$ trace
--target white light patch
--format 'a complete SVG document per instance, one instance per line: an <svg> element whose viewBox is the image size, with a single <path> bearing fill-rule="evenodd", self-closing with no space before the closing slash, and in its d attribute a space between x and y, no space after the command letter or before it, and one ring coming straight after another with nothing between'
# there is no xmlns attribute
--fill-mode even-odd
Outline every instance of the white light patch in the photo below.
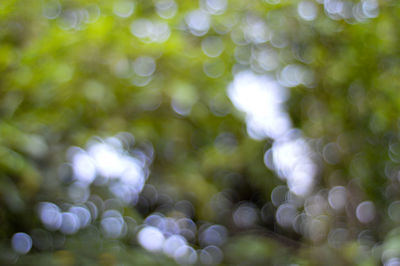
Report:
<svg viewBox="0 0 400 266"><path fill-rule="evenodd" d="M88 199L82 194L89 185L95 181L97 175L100 175L104 182L110 182L109 187L110 191L117 197L126 203L134 203L142 189L147 178L148 170L144 162L123 150L121 141L117 137L113 137L100 141L94 141L90 143L87 151L77 148L71 149L72 156L71 161L75 178L81 186L70 187L70 196L76 201L84 202ZM81 194L76 188L82 188Z"/></svg>
<svg viewBox="0 0 400 266"><path fill-rule="evenodd" d="M185 20L192 34L196 36L201 36L205 35L208 31L210 27L210 18L209 14L202 10L195 10L193 11L192 11L186 15Z"/></svg>
<svg viewBox="0 0 400 266"><path fill-rule="evenodd" d="M302 19L307 21L311 21L315 19L317 15L317 8L315 4L313 2L309 1L303 1L299 3L298 6L297 10L299 15Z"/></svg>
<svg viewBox="0 0 400 266"><path fill-rule="evenodd" d="M96 176L96 170L93 159L84 151L82 149L82 151L75 154L72 159L73 170L75 178L84 183L88 184L92 183Z"/></svg>
<svg viewBox="0 0 400 266"><path fill-rule="evenodd" d="M364 201L357 206L356 211L356 215L358 219L360 222L365 224L369 223L374 220L376 214L376 210L374 205L373 202L369 201Z"/></svg>
<svg viewBox="0 0 400 266"><path fill-rule="evenodd" d="M155 4L157 14L162 18L167 19L174 17L177 11L177 5L174 0L158 0Z"/></svg>
<svg viewBox="0 0 400 266"><path fill-rule="evenodd" d="M290 190L298 195L305 195L309 193L314 181L314 178L317 173L317 167L311 157L312 152L307 142L300 136L295 136L298 134L289 134L287 138L280 139L273 144L272 152L273 156L273 162L277 173L281 178L286 179Z"/></svg>
<svg viewBox="0 0 400 266"><path fill-rule="evenodd" d="M154 252L161 251L163 248L163 246L165 239L162 233L158 228L150 226L147 226L142 229L138 234L138 240L141 246L149 251Z"/></svg>
<svg viewBox="0 0 400 266"><path fill-rule="evenodd" d="M179 235L172 235L165 241L163 247L163 251L166 255L170 257L174 257L175 252L181 247L186 245L187 243L186 239L183 237Z"/></svg>
<svg viewBox="0 0 400 266"><path fill-rule="evenodd" d="M227 94L235 106L246 114L247 131L252 138L259 140L267 138L274 140L272 150L268 152L267 166L275 171L281 178L286 180L290 190L297 195L304 196L311 192L317 172L317 166L312 157L313 153L306 140L301 136L301 132L292 128L292 124L284 104L288 96L288 92L286 88L281 86L276 80L269 76L265 75L257 75L250 71L244 71L236 74L233 81L228 88Z"/></svg>
<svg viewBox="0 0 400 266"><path fill-rule="evenodd" d="M269 76L259 76L250 71L245 71L237 74L228 88L228 96L236 107L240 110L245 112L248 131L254 133L256 139L263 139L267 137L274 139L278 138L291 128L291 121L284 108L283 104L287 97L287 93L286 88L282 87Z"/></svg>
<svg viewBox="0 0 400 266"><path fill-rule="evenodd" d="M20 232L13 235L11 242L12 242L12 246L15 251L20 254L25 254L29 252L32 247L32 239L28 234Z"/></svg>

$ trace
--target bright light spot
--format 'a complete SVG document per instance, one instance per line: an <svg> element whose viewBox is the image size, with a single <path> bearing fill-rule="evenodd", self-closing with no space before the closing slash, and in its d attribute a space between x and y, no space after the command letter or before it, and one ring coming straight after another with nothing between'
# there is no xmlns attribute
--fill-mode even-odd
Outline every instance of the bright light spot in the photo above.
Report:
<svg viewBox="0 0 400 266"><path fill-rule="evenodd" d="M375 0L363 0L362 3L362 10L366 17L367 16L369 18L373 18L377 17L379 13L379 9L378 2Z"/></svg>
<svg viewBox="0 0 400 266"><path fill-rule="evenodd" d="M124 156L123 158L114 147L108 144L104 143L98 143L89 147L88 151L90 155L94 160L96 168L101 175L108 178L115 178L120 176L123 172L127 166L127 162Z"/></svg>
<svg viewBox="0 0 400 266"><path fill-rule="evenodd" d="M113 13L120 17L126 18L132 15L135 5L133 1L126 0L122 0L114 3L113 8Z"/></svg>
<svg viewBox="0 0 400 266"><path fill-rule="evenodd" d="M291 191L297 195L302 196L304 196L310 193L314 183L314 178L316 175L316 166L312 163L304 165L296 165L296 168L294 168L292 173L287 177L288 186Z"/></svg>
<svg viewBox="0 0 400 266"><path fill-rule="evenodd" d="M60 228L62 221L61 213L59 207L56 205L52 203L48 202L42 202L39 206L39 216L42 222L47 229L52 230L56 230Z"/></svg>
<svg viewBox="0 0 400 266"><path fill-rule="evenodd" d="M353 17L354 8L357 7L353 3L349 1L331 0L323 0L324 6L326 13L329 17L335 20L344 19L349 19Z"/></svg>
<svg viewBox="0 0 400 266"><path fill-rule="evenodd" d="M324 7L327 13L334 14L338 14L342 11L343 7L343 2L339 0L324 0Z"/></svg>
<svg viewBox="0 0 400 266"><path fill-rule="evenodd" d="M138 234L138 240L140 244L144 248L152 252L156 252L162 250L165 239L161 231L157 228L150 226L145 226Z"/></svg>
<svg viewBox="0 0 400 266"><path fill-rule="evenodd" d="M305 195L309 193L312 187L317 170L317 167L311 158L312 151L306 141L294 130L292 133L277 141L273 145L273 159L276 171L280 177L286 179L289 187L291 191L298 195Z"/></svg>
<svg viewBox="0 0 400 266"><path fill-rule="evenodd" d="M67 154L72 162L73 173L76 180L68 186L67 191L70 198L76 205L70 207L68 212L62 212L58 206L49 202L41 202L38 208L38 215L44 226L49 230L59 230L64 234L74 234L81 228L87 227L92 221L96 219L99 213L105 209L100 224L104 236L111 238L119 238L127 233L128 228L121 214L112 208L121 208L127 204L136 204L139 194L143 189L149 173L148 167L153 158L154 150L149 143L143 145L141 149L131 149L135 138L128 133L124 132L114 137L107 138L103 141L98 139L92 140L88 145L87 151L74 147L68 150ZM90 195L90 185L94 182L99 186L107 185L109 190L117 199L110 197L105 203L96 195ZM179 233L179 228L173 219L167 219L163 228L168 234ZM129 152L125 149L130 146ZM91 201L87 200L91 196Z"/></svg>
<svg viewBox="0 0 400 266"><path fill-rule="evenodd" d="M73 170L75 178L82 182L89 184L95 179L96 175L96 169L94 163L94 162L90 156L84 151L79 149L76 149L79 151L75 153L75 154L72 159L72 162Z"/></svg>
<svg viewBox="0 0 400 266"><path fill-rule="evenodd" d="M291 191L298 195L305 195L310 192L314 182L314 178L317 172L317 166L312 158L312 151L305 139L301 137L300 131L292 129L290 119L285 109L284 104L287 97L287 91L269 76L260 76L248 71L244 71L236 74L234 79L228 88L228 96L236 107L240 110L246 113L246 120L248 133L252 138L261 140L267 137L275 140L272 149L272 154L269 153L266 163L271 163L271 154L272 156L273 168L281 178L286 179L289 187Z"/></svg>
<svg viewBox="0 0 400 266"><path fill-rule="evenodd" d="M324 8L326 12L329 17L335 20L344 19L349 19L353 18L359 22L363 22L369 19L377 17L379 14L379 6L378 1L374 0L363 0L357 3L353 3L349 1L331 0L323 0Z"/></svg>
<svg viewBox="0 0 400 266"><path fill-rule="evenodd" d="M335 186L337 187L333 187L329 192L328 197L328 201L331 207L336 210L341 210L345 207L347 200L347 193L345 188L341 186Z"/></svg>
<svg viewBox="0 0 400 266"><path fill-rule="evenodd" d="M63 234L72 234L76 233L79 229L80 222L78 217L76 214L68 212L63 212L61 218L62 216L62 221L61 225L60 230Z"/></svg>
<svg viewBox="0 0 400 266"><path fill-rule="evenodd" d="M117 197L127 203L133 203L142 189L147 178L145 166L142 161L124 152L122 148L122 144L120 140L115 138L109 138L104 142L93 142L89 145L88 152L80 151L74 155L72 159L74 172L77 179L86 183L77 183L68 190L71 197L76 202L85 202L89 195L88 188L83 185L93 183L95 177L95 173L97 173L107 180L113 180L109 187L111 192ZM86 165L89 169L85 168Z"/></svg>
<svg viewBox="0 0 400 266"><path fill-rule="evenodd" d="M238 109L245 112L247 116L246 116L248 131L252 133L252 138L261 139L268 137L275 139L284 134L291 126L290 120L284 108L283 103L287 97L286 89L280 86L269 76L260 76L248 71L244 71L236 74L234 80L228 87L228 95L231 100Z"/></svg>
<svg viewBox="0 0 400 266"><path fill-rule="evenodd" d="M187 242L186 241L182 236L177 235L173 235L168 238L165 241L163 245L163 251L167 256L174 257L175 252L181 247L186 245Z"/></svg>
<svg viewBox="0 0 400 266"><path fill-rule="evenodd" d="M202 10L195 10L193 11L192 11L186 15L185 20L192 34L197 36L201 36L205 35L208 31L210 27L210 18L209 14Z"/></svg>
<svg viewBox="0 0 400 266"><path fill-rule="evenodd" d="M171 18L175 16L177 10L177 6L174 0L158 0L155 4L157 14L162 18L167 19Z"/></svg>
<svg viewBox="0 0 400 266"><path fill-rule="evenodd" d="M356 211L356 215L358 219L361 223L368 223L374 220L376 211L375 208L374 204L370 201L364 201L357 206Z"/></svg>
<svg viewBox="0 0 400 266"><path fill-rule="evenodd" d="M283 203L285 204L280 205L277 211L276 212L276 219L279 225L286 228L291 228L294 220L297 215L297 211L296 207L291 204L287 203Z"/></svg>
<svg viewBox="0 0 400 266"><path fill-rule="evenodd" d="M248 17L246 22L247 22L243 29L243 30L246 40L255 44L259 44L264 43L270 40L271 38L271 33L265 22L261 19L253 17Z"/></svg>
<svg viewBox="0 0 400 266"><path fill-rule="evenodd" d="M101 227L103 232L106 237L115 239L120 237L125 233L126 229L126 225L124 220L122 216L118 211L114 210L108 210L103 214L101 222Z"/></svg>
<svg viewBox="0 0 400 266"><path fill-rule="evenodd" d="M298 9L297 9L299 16L303 19L307 21L311 21L315 19L317 15L317 8L313 2L309 1L303 1L298 4Z"/></svg>
<svg viewBox="0 0 400 266"><path fill-rule="evenodd" d="M227 7L228 1L226 0L205 0L201 1L202 6L204 6L205 10L211 14L216 15L223 14L225 11Z"/></svg>
<svg viewBox="0 0 400 266"><path fill-rule="evenodd" d="M90 223L91 219L91 215L89 211L86 208L78 206L74 206L70 208L69 211L77 216L79 220L79 227L82 228L86 227Z"/></svg>
<svg viewBox="0 0 400 266"><path fill-rule="evenodd" d="M12 246L15 251L16 252L20 254L25 254L29 252L32 247L32 239L28 234L20 232L13 235L11 242L12 242Z"/></svg>

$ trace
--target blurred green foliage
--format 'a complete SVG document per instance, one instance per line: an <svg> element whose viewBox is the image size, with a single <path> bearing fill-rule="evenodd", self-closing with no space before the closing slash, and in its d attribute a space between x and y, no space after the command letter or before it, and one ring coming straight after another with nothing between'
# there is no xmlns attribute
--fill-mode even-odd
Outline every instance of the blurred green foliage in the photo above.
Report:
<svg viewBox="0 0 400 266"><path fill-rule="evenodd" d="M229 236L221 248L224 255L220 265L398 265L400 261L398 232L400 188L399 82L400 60L399 45L400 5L395 1L345 1L334 0L316 1L272 0L242 1L238 0L180 1L112 1L94 0L36 1L2 0L0 4L0 174L0 261L22 265L175 265L176 261L162 254L155 255L141 247L136 239L137 228L118 239L110 239L99 233L100 220L70 236L44 229L38 214L39 202L54 202L61 205L69 202L68 189L73 181L71 169L63 171L68 162L67 149L72 146L84 147L95 135L103 139L125 131L133 134L137 147L155 149L147 183L151 184L166 201L189 200L194 208L192 219L199 224L206 221L227 227ZM237 73L247 68L259 75L269 75L289 89L290 95L285 105L295 128L300 129L313 150L319 170L312 193L301 199L305 202L297 211L309 216L306 205L318 196L323 210L309 220L309 227L322 232L304 234L280 225L274 215L278 206L271 205L271 191L286 183L264 165L264 153L273 146L273 139L255 140L246 133L245 114L235 109L225 92ZM256 222L245 228L236 225L231 216L242 202L252 203L258 211ZM11 248L11 239L16 232L45 236L24 256ZM156 205L123 205L120 212L141 224L145 218L164 203L161 197ZM346 206L338 212L329 201L330 190L337 186L345 187ZM363 222L356 216L360 202L373 202L374 212L372 221ZM299 81L282 75L289 64L303 71ZM104 195L101 188L92 188L92 194ZM200 12L199 18L191 20L191 12ZM164 215L173 217L176 213L169 208ZM323 220L324 229L311 223ZM335 234L337 228L346 230L344 234ZM201 248L196 241L192 246Z"/></svg>

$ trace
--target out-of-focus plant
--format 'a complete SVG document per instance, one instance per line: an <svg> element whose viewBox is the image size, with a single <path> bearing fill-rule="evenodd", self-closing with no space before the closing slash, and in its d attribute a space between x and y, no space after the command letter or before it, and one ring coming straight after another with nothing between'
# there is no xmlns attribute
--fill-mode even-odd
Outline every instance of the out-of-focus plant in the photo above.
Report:
<svg viewBox="0 0 400 266"><path fill-rule="evenodd" d="M400 145L399 138L399 59L398 32L400 5L395 1L359 0L308 0L300 1L278 0L251 1L227 0L176 1L172 0L136 1L123 0L109 1L48 0L33 1L4 0L0 2L0 234L0 260L4 263L50 265L100 264L109 265L241 264L370 265L396 265L400 263L400 250L398 246Z"/></svg>

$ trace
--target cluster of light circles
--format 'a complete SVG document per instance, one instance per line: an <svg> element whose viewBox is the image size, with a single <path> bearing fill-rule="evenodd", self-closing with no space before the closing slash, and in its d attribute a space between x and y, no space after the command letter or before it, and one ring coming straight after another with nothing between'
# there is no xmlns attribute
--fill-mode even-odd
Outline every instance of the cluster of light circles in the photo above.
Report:
<svg viewBox="0 0 400 266"><path fill-rule="evenodd" d="M75 147L70 148L67 152L72 170L72 181L67 190L69 196L72 203L65 202L57 204L50 202L41 202L37 209L39 218L46 230L36 229L32 232L32 237L28 234L21 232L15 234L12 239L12 246L16 254L23 255L27 253L34 247L45 250L50 247L55 240L48 232L59 232L65 236L76 234L81 229L97 227L102 236L107 239L120 239L124 237L133 237L143 248L152 253L161 254L174 259L178 264L187 265L199 262L206 265L214 265L220 263L223 258L223 253L220 247L225 243L228 237L228 231L224 226L201 221L196 223L191 219L194 209L189 201L180 201L174 204L175 213L173 217L166 216L157 210L146 217L141 225L136 220L129 216L124 216L123 206L133 206L137 204L141 193L150 201L155 201L162 197L153 186L145 184L154 154L150 144L143 148L135 147L135 141L133 136L127 133L120 133L113 137L104 139L96 138L89 142L86 149ZM93 186L108 188L111 197L105 199L90 192Z"/></svg>
<svg viewBox="0 0 400 266"><path fill-rule="evenodd" d="M125 79L129 79L132 85L139 87L143 87L149 84L152 80L156 71L157 66L156 61L153 57L149 56L138 56L135 60L131 61L125 58L122 58L111 64L111 69L118 78Z"/></svg>
<svg viewBox="0 0 400 266"><path fill-rule="evenodd" d="M300 131L292 128L292 124L289 116L285 108L284 103L288 94L287 90L272 78L266 75L257 75L250 71L244 71L236 74L233 81L228 88L228 95L235 106L246 114L247 131L251 137L259 140L267 138L274 140L272 148L265 153L265 162L268 167L272 169L282 178L286 180L291 191L298 195L305 196L311 192L317 171L317 166L313 159L313 153L308 143L301 135Z"/></svg>
<svg viewBox="0 0 400 266"><path fill-rule="evenodd" d="M339 245L348 238L348 231L343 228L336 228L328 232L326 210L340 212L345 208L347 189L338 185L323 195L319 193L303 200L312 191L318 169L313 159L313 153L307 140L293 126L284 105L288 95L286 88L301 85L312 86L312 74L304 65L290 64L278 72L278 82L268 75L257 75L250 71L237 72L228 90L228 96L237 108L245 113L248 132L253 139L271 138L274 142L271 149L266 152L264 158L265 164L287 182L289 191L283 185L274 189L271 196L272 203L277 209L275 218L282 227L292 229L317 241L328 233L328 241L332 246ZM114 197L124 204L135 204L147 180L153 154L139 149L127 151L126 146L132 145L133 136L123 135L90 142L86 150L74 146L69 152L74 179L68 190L68 194L73 204L56 205L50 202L42 202L38 209L39 216L46 229L68 235L88 226L99 218L102 234L108 238L118 238L126 235L129 223L120 211L113 209L101 209L91 200L90 185L106 186ZM205 264L217 264L223 259L220 247L228 237L224 226L214 225L197 226L189 217L180 218L166 217L159 213L153 213L146 218L144 224L139 225L137 239L140 245L150 252L163 253L182 264L192 264L199 261ZM234 55L238 64L249 65L258 72L276 70L279 66L278 54L274 48L283 48L287 42L270 30L267 23L257 18L248 16L240 29L231 31L231 39L238 45ZM378 15L379 9L377 0L363 0L357 3L338 0L319 0L328 16L336 20L341 19L362 22ZM81 29L87 24L97 20L101 11L96 4L80 10L63 10L58 1L51 1L43 8L43 15L50 19L59 18L60 27L66 30ZM207 34L212 26L211 17L224 13L227 7L227 0L205 0L200 2L200 8L188 12L183 19L190 34L201 37ZM113 69L117 76L132 78L132 85L141 86L147 85L156 69L156 60L152 57L142 56L131 62L124 59L117 62ZM131 34L145 42L163 43L169 39L171 32L168 22L140 18L131 22ZM258 221L259 210L248 202L238 205L233 215L234 224L242 228L249 227ZM203 53L210 58L218 58L225 48L221 37L204 37L201 45ZM374 204L369 201L358 203L355 214L360 223L369 224L376 216ZM157 14L163 19L169 19L175 16L178 6L174 0L158 0L155 4ZM301 1L296 9L302 20L311 21L317 18L318 5L311 1ZM12 239L12 246L18 254L28 253L32 246L32 238L24 233L16 233ZM133 1L117 1L113 7L114 15L123 18L129 18L136 9ZM395 202L390 206L389 214L392 219L398 221L399 203ZM204 70L209 77L218 78L225 69L212 72L206 64ZM199 243L201 248L197 250L192 247L191 243ZM272 5L280 1L265 0ZM273 47L261 46L269 41ZM249 49L248 44L258 45ZM270 208L266 204L263 209ZM305 211L299 211L303 206Z"/></svg>
<svg viewBox="0 0 400 266"><path fill-rule="evenodd" d="M91 185L103 187L107 187L109 191L115 198L123 204L135 205L149 175L149 167L153 158L153 152L151 147L147 151L133 147L134 143L134 137L128 133L121 133L116 136L105 139L95 139L90 141L86 150L77 147L73 147L68 150L68 155L70 159L73 176L73 181L68 188L68 194L73 204L64 203L62 207L50 202L43 202L39 204L38 211L39 217L46 229L53 231L58 230L62 233L67 235L76 233L78 230L86 227L99 217L101 208L90 199L94 197L90 194ZM116 238L123 235L126 225L120 212L110 209L103 212L101 218L101 226L105 235L112 238Z"/></svg>
<svg viewBox="0 0 400 266"><path fill-rule="evenodd" d="M42 12L43 16L50 20L57 20L59 27L64 30L82 30L86 28L88 24L92 23L98 20L101 14L99 6L95 4L89 4L82 8L77 8L73 9L69 8L64 8L58 0L51 0L44 2L42 8Z"/></svg>
<svg viewBox="0 0 400 266"><path fill-rule="evenodd" d="M83 187L87 187L94 182L97 184L103 184L107 185L112 193L121 200L127 203L131 203L136 201L138 196L142 189L149 174L149 166L152 160L152 151L148 154L139 149L132 149L129 154L124 148L124 145L133 145L134 137L127 133L123 133L118 136L109 138L103 140L95 140L89 143L86 151L77 147L73 147L68 151L71 161L76 185Z"/></svg>
<svg viewBox="0 0 400 266"><path fill-rule="evenodd" d="M326 239L331 247L338 247L349 240L349 231L343 227L337 227L331 228L332 219L338 214L348 211L354 211L354 216L361 224L370 225L376 218L376 211L374 203L370 201L357 202L356 207L348 207L348 188L343 186L335 186L328 190L313 191L316 177L318 173L318 166L316 160L317 153L312 150L310 141L303 137L300 130L292 128L291 121L283 105L288 93L285 88L272 78L265 75L257 75L250 71L243 71L236 74L233 81L228 88L228 95L235 106L245 113L248 133L253 138L259 140L269 138L273 140L272 146L265 154L264 159L265 165L287 182L287 186L278 186L271 192L271 202L276 209L275 220L281 227L300 234L316 243ZM260 210L254 205L245 204L239 205L233 215L233 219L236 225L243 228L250 227L258 222L260 215L263 222L270 218L268 213L272 211L271 206L267 204ZM328 164L335 164L340 159L336 156L338 145L330 143L323 148L321 155ZM361 231L359 238L360 243L365 243L364 239L371 236L367 231ZM389 215L396 217L393 213L397 205L392 204L389 210Z"/></svg>
<svg viewBox="0 0 400 266"><path fill-rule="evenodd" d="M324 10L327 15L334 20L338 20L342 19L350 23L359 22L364 22L369 19L376 18L379 14L379 6L378 1L374 0L363 0L356 3L352 1L332 0L321 0L317 1L324 5ZM305 7L299 7L299 13L301 17L300 9L305 11ZM308 4L309 8L312 6Z"/></svg>
<svg viewBox="0 0 400 266"><path fill-rule="evenodd" d="M227 230L223 225L212 225L208 223L204 223L199 226L191 219L187 217L179 218L166 217L159 213L153 213L146 218L137 236L139 244L147 250L154 253L163 253L167 256L175 259L177 263L185 265L197 263L197 261L207 265L220 263L223 258L223 253L219 246L225 243L228 235ZM191 243L197 243L201 247L197 250L192 247Z"/></svg>

